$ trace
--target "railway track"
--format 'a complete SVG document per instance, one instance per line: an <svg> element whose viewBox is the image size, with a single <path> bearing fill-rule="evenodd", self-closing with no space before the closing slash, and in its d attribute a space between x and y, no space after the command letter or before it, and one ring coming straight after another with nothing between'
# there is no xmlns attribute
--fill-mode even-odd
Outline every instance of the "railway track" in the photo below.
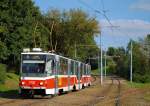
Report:
<svg viewBox="0 0 150 106"><path fill-rule="evenodd" d="M142 93L143 94L146 93L148 90L142 90L142 89L127 89L128 90L122 91L122 88L123 88L122 84L121 84L120 78L117 77L114 77L112 78L112 83L111 84L112 84L111 89L113 87L113 85L115 85L116 86L116 90L115 90L115 96L114 95L112 95L111 94L109 95L109 94L111 91L108 91L109 93L106 93L104 98L101 98L99 99L99 102L96 103L95 101L95 103L94 106L103 106L106 105L107 106L107 105L111 105L114 104L115 106L121 106L122 105L122 102L124 99L128 98L129 96L134 95L139 93ZM146 103L143 103L144 104L144 106L150 106L147 104ZM116 85L115 84L112 84L112 83L114 83L115 80L117 83ZM137 103L138 105L140 105L140 103L139 104ZM133 104L132 104L133 105ZM134 105L135 105L135 104Z"/></svg>
<svg viewBox="0 0 150 106"><path fill-rule="evenodd" d="M83 106L94 106L99 103L99 102L105 98L111 89L113 84L113 80L112 83L108 85L109 86L103 89L102 90L102 91L95 96L96 98L95 99L90 101L85 105ZM100 84L100 82L99 82L95 84ZM98 77L98 76L97 75L97 77Z"/></svg>
<svg viewBox="0 0 150 106"><path fill-rule="evenodd" d="M107 87L104 87L102 91L98 94L97 95L95 99L87 103L89 104L85 105L86 106L93 106L97 105L98 106L103 104L104 106L107 101L108 104L110 100L110 102L114 102L114 104L116 106L120 106L121 102L120 104L120 100L121 94L120 96L121 89L121 85L120 81L118 77L112 77L110 78L111 82ZM111 95L112 92L116 94ZM115 86L115 91L113 91L114 89Z"/></svg>
<svg viewBox="0 0 150 106"><path fill-rule="evenodd" d="M124 87L121 80L120 82L120 78L116 77L110 77L109 80L105 85L101 86L100 84L100 80L99 76L92 76L92 83L93 83L91 87L87 89L83 90L81 90L78 92L70 92L70 93L65 95L48 98L49 99L40 97L33 99L21 99L19 98L11 100L6 101L2 103L0 103L0 106L35 106L39 105L46 106L42 104L46 104L61 105L68 106L68 104L75 106L75 105L88 106L98 106L113 105L118 106L122 105L124 99L131 95L141 92L146 92L144 91L133 89L128 89L124 91L122 91L123 87ZM85 100L84 103L80 104L77 103L81 103L81 102L86 95L92 99ZM76 99L80 100L76 102L72 100L73 99ZM96 91L96 93L95 94L89 93L91 92L95 93L92 91ZM66 101L62 101L65 100L67 100ZM64 99L65 98L66 98L68 99ZM71 103L71 99L72 101ZM68 103L67 101L68 100Z"/></svg>
<svg viewBox="0 0 150 106"><path fill-rule="evenodd" d="M113 104L113 102L115 106L121 106L121 83L119 78L117 77L112 77L112 81L113 81L114 84L113 84L115 87L114 94L111 95L110 93L109 98L107 102L108 104L111 103ZM117 82L114 83L115 80ZM104 104L105 104L105 103L104 102Z"/></svg>
<svg viewBox="0 0 150 106"><path fill-rule="evenodd" d="M118 83L118 89L117 96L115 98L115 106L121 106L121 101L120 103L121 97L121 84L119 79L118 78L116 79Z"/></svg>
<svg viewBox="0 0 150 106"><path fill-rule="evenodd" d="M92 84L93 86L97 80L97 76L96 75L92 75L92 82L91 80Z"/></svg>

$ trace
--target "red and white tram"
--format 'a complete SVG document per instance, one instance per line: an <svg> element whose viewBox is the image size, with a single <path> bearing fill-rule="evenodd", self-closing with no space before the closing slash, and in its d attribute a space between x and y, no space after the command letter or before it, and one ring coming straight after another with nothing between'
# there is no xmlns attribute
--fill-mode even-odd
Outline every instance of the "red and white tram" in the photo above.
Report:
<svg viewBox="0 0 150 106"><path fill-rule="evenodd" d="M86 87L91 85L91 74L90 76L91 69L90 65L71 59L55 54L46 52L43 52L38 49L36 49L34 50L21 53L21 64L20 75L19 92L22 96L27 95L51 95L60 94L58 93L74 90L78 90Z"/></svg>

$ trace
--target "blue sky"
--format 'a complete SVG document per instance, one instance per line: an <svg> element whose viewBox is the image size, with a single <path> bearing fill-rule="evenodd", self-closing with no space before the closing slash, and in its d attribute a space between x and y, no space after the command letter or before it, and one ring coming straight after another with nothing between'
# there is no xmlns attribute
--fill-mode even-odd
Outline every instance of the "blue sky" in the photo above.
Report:
<svg viewBox="0 0 150 106"><path fill-rule="evenodd" d="M99 20L100 24L102 28L101 30L102 32L102 45L104 50L110 46L112 46L117 47L122 46L126 47L129 40L130 39L138 40L140 38L145 38L143 37L147 35L146 34L150 33L150 0L32 0L34 1L36 6L39 6L40 10L44 13L53 8L57 8L61 10L68 10L74 8L79 8L83 10L92 16L96 16L97 18L95 19ZM102 16L94 11L94 10L98 10L100 11L104 10L108 11L106 13L107 16L110 20L113 25L118 27L112 29L109 27L110 25L106 19ZM98 45L99 43L99 38L95 38L95 39Z"/></svg>

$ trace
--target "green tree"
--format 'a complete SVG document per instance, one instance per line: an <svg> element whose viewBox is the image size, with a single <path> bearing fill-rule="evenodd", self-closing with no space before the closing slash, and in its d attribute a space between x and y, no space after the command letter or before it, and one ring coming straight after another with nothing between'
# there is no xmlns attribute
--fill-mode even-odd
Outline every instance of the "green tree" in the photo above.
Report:
<svg viewBox="0 0 150 106"><path fill-rule="evenodd" d="M94 39L95 36L99 31L98 23L95 18L91 17L90 17L84 12L78 9L77 10L73 10L60 12L59 10L52 10L45 14L45 22L44 24L47 29L49 29L49 48L50 50L54 50L58 53L62 53L63 55L68 56L73 58L74 57L75 47L75 43L77 46L77 57L78 55L79 59L84 60L89 56L93 54L93 53L91 50L98 52L98 46L97 48ZM79 46L81 45L95 45L95 47L91 48L84 46Z"/></svg>
<svg viewBox="0 0 150 106"><path fill-rule="evenodd" d="M137 82L141 82L145 83L146 82L150 82L150 50L150 35L148 34L146 38L139 40L141 41L132 41L129 42L126 51L124 48L120 47L118 48L110 47L107 52L107 55L111 57L111 60L108 60L108 64L107 66L109 71L113 72L114 73L127 79L129 79L130 75L130 61L131 43L132 42L133 48L132 47L133 55L133 81Z"/></svg>
<svg viewBox="0 0 150 106"><path fill-rule="evenodd" d="M114 47L109 47L107 53L107 55L112 56L116 55L116 51Z"/></svg>
<svg viewBox="0 0 150 106"><path fill-rule="evenodd" d="M109 61L111 62L108 62L108 67L110 64L111 68L113 65L113 73L119 75L117 76L121 76L127 78L128 78L128 70L127 72L128 68L128 64L127 66L128 63L127 58L129 57L127 57L125 49L122 47L115 48L113 47L109 47L107 53L108 57L109 55L111 59Z"/></svg>
<svg viewBox="0 0 150 106"><path fill-rule="evenodd" d="M6 45L2 42L0 40L0 51L1 49L0 54L0 63L1 63L7 59L7 54L8 56L7 52L7 48Z"/></svg>
<svg viewBox="0 0 150 106"><path fill-rule="evenodd" d="M150 74L148 59L149 59L147 55L143 50L144 49L141 43L141 42L132 41L133 47L133 80L137 82L141 82L146 83L144 82L149 82L150 80L149 74ZM128 48L130 49L130 42ZM145 42L144 40L143 42Z"/></svg>
<svg viewBox="0 0 150 106"><path fill-rule="evenodd" d="M41 15L39 10L36 6L35 8L33 1L29 0L1 0L0 3L0 45L3 49L1 49L0 54L1 55L0 58L1 62L6 63L9 65L17 65L18 61L20 58L20 54L23 48L26 47L31 47L32 45L33 40L32 39L33 28L34 26L35 20L38 20ZM5 54L4 55L4 50L5 52Z"/></svg>
<svg viewBox="0 0 150 106"><path fill-rule="evenodd" d="M10 69L13 66L19 66L20 53L22 52L23 48L27 48L40 47L44 49L45 50L54 50L57 52L55 53L60 53L64 55L69 57L74 58L75 47L75 43L78 45L95 45L95 47L77 47L77 53L80 60L84 60L85 61L88 57L92 56L98 52L99 50L97 46L96 45L94 38L99 31L99 28L97 20L95 18L91 17L80 9L75 10L75 9L67 11L60 12L59 10L51 10L47 13L43 15L41 13L32 0L1 0L0 3L0 50L1 48L0 55L0 62L9 65Z"/></svg>
<svg viewBox="0 0 150 106"><path fill-rule="evenodd" d="M4 83L6 78L6 65L2 64L0 64L0 83Z"/></svg>
<svg viewBox="0 0 150 106"><path fill-rule="evenodd" d="M110 59L107 59L107 72L111 74L116 74L116 69L117 65L113 59L112 58L108 58Z"/></svg>

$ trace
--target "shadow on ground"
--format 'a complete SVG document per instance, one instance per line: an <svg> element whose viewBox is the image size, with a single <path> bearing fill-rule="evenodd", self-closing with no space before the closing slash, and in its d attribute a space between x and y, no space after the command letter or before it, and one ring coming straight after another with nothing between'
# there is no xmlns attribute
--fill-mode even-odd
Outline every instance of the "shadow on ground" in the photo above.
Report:
<svg viewBox="0 0 150 106"><path fill-rule="evenodd" d="M6 91L0 91L0 98L14 99L19 99L20 98L18 94L18 90L10 90Z"/></svg>
<svg viewBox="0 0 150 106"><path fill-rule="evenodd" d="M0 91L0 98L11 99L48 99L53 97L55 96L50 95L46 96L36 95L34 97L26 96L22 97L18 94L18 90L10 90L6 91L2 91L4 92ZM58 96L64 95L67 93L63 93Z"/></svg>

